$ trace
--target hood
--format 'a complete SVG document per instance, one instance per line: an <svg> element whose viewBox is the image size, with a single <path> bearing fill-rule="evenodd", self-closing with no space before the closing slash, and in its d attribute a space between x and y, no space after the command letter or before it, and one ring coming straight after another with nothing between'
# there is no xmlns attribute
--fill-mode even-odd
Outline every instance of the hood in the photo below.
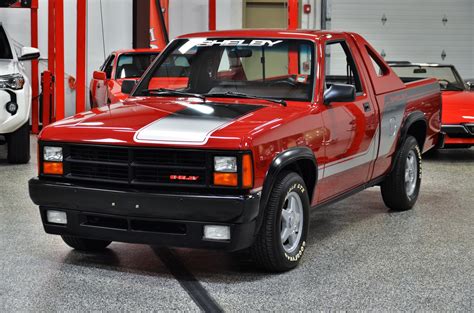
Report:
<svg viewBox="0 0 474 313"><path fill-rule="evenodd" d="M442 93L442 124L450 124L473 123L474 121L474 92L470 91L446 91Z"/></svg>
<svg viewBox="0 0 474 313"><path fill-rule="evenodd" d="M17 73L19 72L17 66L17 62L12 59L0 59L0 75L5 75Z"/></svg>
<svg viewBox="0 0 474 313"><path fill-rule="evenodd" d="M256 100L251 103L239 101L213 102L190 101L189 99L165 98L134 98L108 106L97 108L91 111L79 114L55 123L45 128L40 135L40 140L85 143L124 145L198 147L229 149L240 149L247 148L245 144L255 129L263 125L270 127L273 122L280 123L285 113L280 105Z"/></svg>

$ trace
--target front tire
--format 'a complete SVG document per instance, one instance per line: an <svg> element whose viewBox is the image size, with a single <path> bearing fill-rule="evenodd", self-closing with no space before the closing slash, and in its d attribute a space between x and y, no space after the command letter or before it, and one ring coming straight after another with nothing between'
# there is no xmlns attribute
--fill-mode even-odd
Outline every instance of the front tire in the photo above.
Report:
<svg viewBox="0 0 474 313"><path fill-rule="evenodd" d="M11 134L7 135L8 148L8 162L12 164L25 164L29 162L30 158L30 138L29 125L30 124L26 123Z"/></svg>
<svg viewBox="0 0 474 313"><path fill-rule="evenodd" d="M383 200L387 207L394 211L404 211L412 209L416 202L419 194L422 176L421 160L422 160L421 152L416 139L412 136L408 136L403 144L401 148L399 157L396 161L394 169L381 185L381 189Z"/></svg>
<svg viewBox="0 0 474 313"><path fill-rule="evenodd" d="M297 174L293 172L285 172L279 175L270 196L269 200L264 212L263 222L261 228L254 244L250 250L253 258L257 265L266 270L274 272L280 272L287 271L296 267L299 263L304 253L309 224L309 202L308 191L302 178Z"/></svg>
<svg viewBox="0 0 474 313"><path fill-rule="evenodd" d="M64 242L69 246L77 250L84 251L99 251L103 250L112 243L110 241L96 240L77 237L75 236L63 235L61 236Z"/></svg>

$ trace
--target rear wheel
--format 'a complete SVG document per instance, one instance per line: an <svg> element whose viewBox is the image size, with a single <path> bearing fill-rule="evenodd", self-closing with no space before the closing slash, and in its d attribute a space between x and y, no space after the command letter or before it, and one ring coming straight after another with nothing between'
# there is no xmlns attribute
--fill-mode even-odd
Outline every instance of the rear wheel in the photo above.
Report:
<svg viewBox="0 0 474 313"><path fill-rule="evenodd" d="M77 237L76 236L62 235L61 237L66 244L75 249L83 251L98 251L103 250L112 243L110 241L96 240Z"/></svg>
<svg viewBox="0 0 474 313"><path fill-rule="evenodd" d="M30 140L29 125L30 124L26 123L14 132L9 134L6 136L8 144L8 162L14 164L24 164L29 162L30 158Z"/></svg>
<svg viewBox="0 0 474 313"><path fill-rule="evenodd" d="M422 175L421 158L421 152L415 137L409 136L402 145L399 157L392 172L381 185L381 190L384 202L386 206L395 211L403 211L412 209L418 198L420 188Z"/></svg>
<svg viewBox="0 0 474 313"><path fill-rule="evenodd" d="M297 174L293 172L285 172L280 174L271 193L270 198L264 212L263 223L255 242L250 251L257 265L269 271L279 272L289 270L297 266L303 254L305 249L309 223L309 199L307 190L303 179Z"/></svg>

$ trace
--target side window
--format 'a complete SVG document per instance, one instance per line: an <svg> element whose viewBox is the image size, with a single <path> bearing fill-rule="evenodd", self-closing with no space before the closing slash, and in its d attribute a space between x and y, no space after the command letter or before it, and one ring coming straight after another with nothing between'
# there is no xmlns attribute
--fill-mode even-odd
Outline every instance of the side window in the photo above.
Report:
<svg viewBox="0 0 474 313"><path fill-rule="evenodd" d="M384 76L384 75L388 73L388 70L378 57L376 57L373 51L368 48L370 47L366 46L366 49L370 59L373 66L373 68L378 77Z"/></svg>
<svg viewBox="0 0 474 313"><path fill-rule="evenodd" d="M113 64L115 57L115 55L111 55L107 61L103 66L102 69L106 74L107 79L110 79L111 77L112 72L113 68Z"/></svg>
<svg viewBox="0 0 474 313"><path fill-rule="evenodd" d="M359 74L350 50L346 42L344 41L338 41L336 42L331 42L326 44L325 52L326 56L325 68L326 88L335 83L340 83L352 85L356 88L356 93L363 92Z"/></svg>

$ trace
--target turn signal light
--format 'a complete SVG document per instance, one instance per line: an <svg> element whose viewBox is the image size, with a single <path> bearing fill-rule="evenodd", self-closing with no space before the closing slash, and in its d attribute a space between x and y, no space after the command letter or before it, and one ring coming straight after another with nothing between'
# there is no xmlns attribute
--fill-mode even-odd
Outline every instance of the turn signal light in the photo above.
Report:
<svg viewBox="0 0 474 313"><path fill-rule="evenodd" d="M251 155L247 154L244 154L242 160L242 187L245 188L252 188L253 186L253 172Z"/></svg>
<svg viewBox="0 0 474 313"><path fill-rule="evenodd" d="M43 165L43 174L54 175L62 175L63 173L63 163L59 162L44 162Z"/></svg>
<svg viewBox="0 0 474 313"><path fill-rule="evenodd" d="M238 185L238 178L237 173L214 173L214 185L227 186L234 186L234 187Z"/></svg>

